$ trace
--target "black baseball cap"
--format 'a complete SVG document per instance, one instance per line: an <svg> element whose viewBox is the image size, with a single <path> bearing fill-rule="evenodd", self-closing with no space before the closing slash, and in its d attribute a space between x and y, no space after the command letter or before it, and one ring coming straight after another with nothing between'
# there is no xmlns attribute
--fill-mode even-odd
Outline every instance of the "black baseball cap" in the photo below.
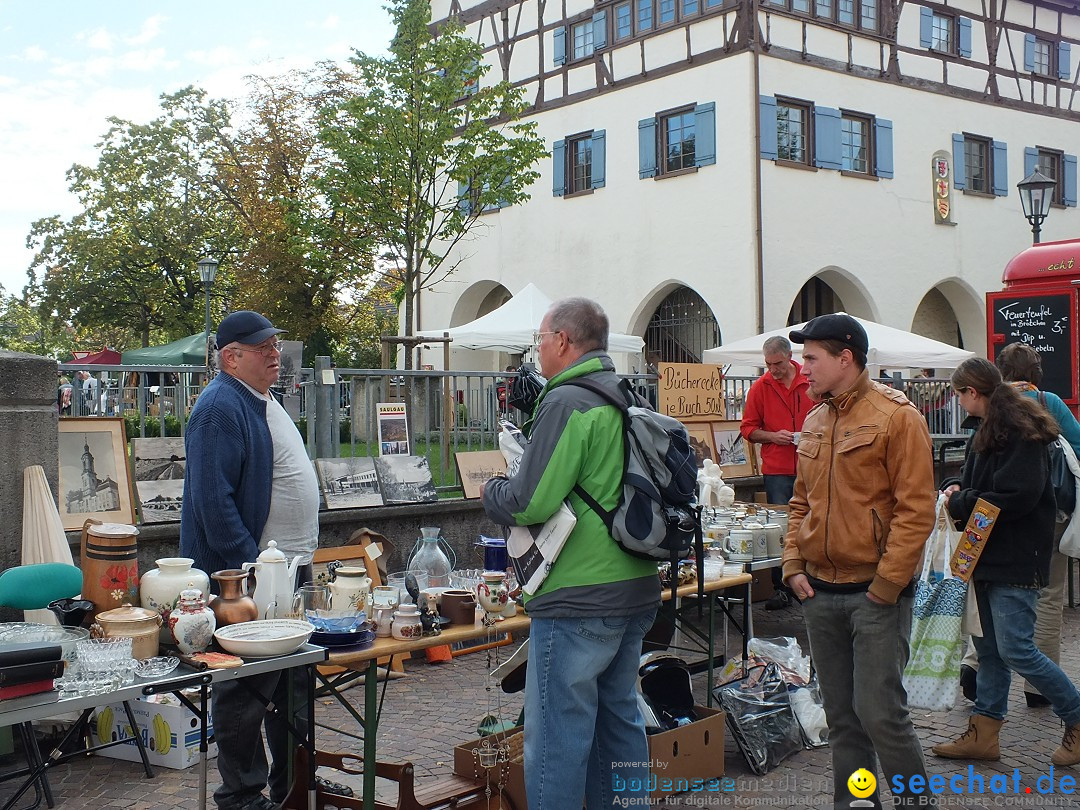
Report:
<svg viewBox="0 0 1080 810"><path fill-rule="evenodd" d="M284 330L276 328L266 317L256 312L243 310L231 313L220 322L216 337L218 347L223 348L233 343L238 343L246 345L257 345L274 335L284 332Z"/></svg>
<svg viewBox="0 0 1080 810"><path fill-rule="evenodd" d="M843 343L865 356L868 351L868 338L862 325L853 317L844 313L839 313L819 316L806 323L802 330L790 331L789 336L791 341L801 344L808 340L835 340Z"/></svg>

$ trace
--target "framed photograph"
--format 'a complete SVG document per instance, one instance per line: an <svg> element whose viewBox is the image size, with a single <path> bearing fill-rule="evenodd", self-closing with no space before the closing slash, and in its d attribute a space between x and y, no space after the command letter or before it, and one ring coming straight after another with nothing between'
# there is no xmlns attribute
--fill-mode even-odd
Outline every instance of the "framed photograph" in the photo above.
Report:
<svg viewBox="0 0 1080 810"><path fill-rule="evenodd" d="M506 461L501 451L497 450L460 452L455 453L455 460L463 489L464 499L475 499L480 497L482 487L489 479L506 471Z"/></svg>
<svg viewBox="0 0 1080 810"><path fill-rule="evenodd" d="M714 460L721 468L725 479L747 477L754 474L754 467L752 451L740 433L741 422L736 420L711 423L715 453Z"/></svg>
<svg viewBox="0 0 1080 810"><path fill-rule="evenodd" d="M685 423L689 435L690 443L696 455L699 468L703 467L705 459L709 459L716 462L717 456L711 423Z"/></svg>
<svg viewBox="0 0 1080 810"><path fill-rule="evenodd" d="M379 438L380 456L387 456L400 455L405 456L409 455L409 439L407 427L406 411L404 403L377 403L377 421Z"/></svg>
<svg viewBox="0 0 1080 810"><path fill-rule="evenodd" d="M137 438L130 440L134 485L141 523L155 523L180 521L186 460L186 453L183 438L175 437L160 438Z"/></svg>
<svg viewBox="0 0 1080 810"><path fill-rule="evenodd" d="M384 455L374 459L375 467L384 499L387 504L400 503L433 502L438 500L427 458L422 456L396 455Z"/></svg>
<svg viewBox="0 0 1080 810"><path fill-rule="evenodd" d="M129 471L123 418L90 417L86 418L63 418L58 421L59 469L59 510L64 530L79 530L87 518L132 525L135 518L135 507Z"/></svg>
<svg viewBox="0 0 1080 810"><path fill-rule="evenodd" d="M316 459L315 464L324 501L328 509L352 508L384 505L373 457L356 457L354 458Z"/></svg>

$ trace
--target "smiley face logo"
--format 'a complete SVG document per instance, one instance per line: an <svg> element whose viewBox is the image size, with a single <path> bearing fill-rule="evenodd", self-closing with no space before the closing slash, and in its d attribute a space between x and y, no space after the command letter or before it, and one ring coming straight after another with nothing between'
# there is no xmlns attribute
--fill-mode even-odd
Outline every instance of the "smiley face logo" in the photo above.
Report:
<svg viewBox="0 0 1080 810"><path fill-rule="evenodd" d="M871 795L874 791L876 787L876 779L873 773L864 768L861 768L851 774L847 783L850 793L857 798L865 798Z"/></svg>

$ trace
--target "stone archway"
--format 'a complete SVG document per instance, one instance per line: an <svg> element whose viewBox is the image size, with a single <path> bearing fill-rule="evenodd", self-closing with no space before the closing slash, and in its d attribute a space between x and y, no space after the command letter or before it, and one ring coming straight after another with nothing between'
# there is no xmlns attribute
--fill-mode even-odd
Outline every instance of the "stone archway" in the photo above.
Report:
<svg viewBox="0 0 1080 810"><path fill-rule="evenodd" d="M979 355L985 355L986 328L984 302L967 282L954 278L942 281L927 291L921 300L912 319L911 332L972 351Z"/></svg>
<svg viewBox="0 0 1080 810"><path fill-rule="evenodd" d="M787 325L802 323L816 316L844 311L851 315L874 321L879 320L869 294L862 282L846 270L834 266L824 268L807 280L793 301L787 317Z"/></svg>
<svg viewBox="0 0 1080 810"><path fill-rule="evenodd" d="M654 303L642 307L638 317L647 315L649 321L644 325L645 355L648 363L653 365L660 362L700 363L705 349L720 345L720 329L712 308L695 290L676 282L668 282L656 290L651 298Z"/></svg>

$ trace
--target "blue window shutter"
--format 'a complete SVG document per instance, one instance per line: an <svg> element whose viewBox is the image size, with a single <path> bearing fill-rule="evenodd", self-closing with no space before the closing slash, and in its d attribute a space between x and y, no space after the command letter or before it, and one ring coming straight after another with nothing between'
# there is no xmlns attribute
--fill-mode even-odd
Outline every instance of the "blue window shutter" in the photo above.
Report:
<svg viewBox="0 0 1080 810"><path fill-rule="evenodd" d="M1026 177L1036 170L1038 159L1038 153L1037 149L1030 147L1025 147L1024 154L1024 176Z"/></svg>
<svg viewBox="0 0 1080 810"><path fill-rule="evenodd" d="M554 29L554 65L563 65L566 61L566 27L562 27Z"/></svg>
<svg viewBox="0 0 1080 810"><path fill-rule="evenodd" d="M606 130L595 130L592 135L591 154L592 164L591 168L592 188L600 188L606 186Z"/></svg>
<svg viewBox="0 0 1080 810"><path fill-rule="evenodd" d="M997 196L1008 196L1007 146L1005 142L994 140L992 146L993 193Z"/></svg>
<svg viewBox="0 0 1080 810"><path fill-rule="evenodd" d="M695 105L695 164L699 166L712 165L716 163L716 137L715 114L715 102L710 102Z"/></svg>
<svg viewBox="0 0 1080 810"><path fill-rule="evenodd" d="M893 178L894 174L893 151L893 125L890 120L877 118L874 120L875 138L875 175L884 178Z"/></svg>
<svg viewBox="0 0 1080 810"><path fill-rule="evenodd" d="M1067 80L1071 78L1071 68L1070 61L1071 51L1070 44L1065 42L1060 42L1058 45L1058 76L1060 79Z"/></svg>
<svg viewBox="0 0 1080 810"><path fill-rule="evenodd" d="M924 7L920 7L920 46L926 48L931 48L933 40L932 33L933 14L930 8Z"/></svg>
<svg viewBox="0 0 1080 810"><path fill-rule="evenodd" d="M952 157L953 184L954 188L962 190L966 188L966 172L964 142L964 135L955 133L952 136Z"/></svg>
<svg viewBox="0 0 1080 810"><path fill-rule="evenodd" d="M565 140L559 140L554 143L552 156L553 164L553 196L563 196L565 192L565 169L566 165L565 148Z"/></svg>
<svg viewBox="0 0 1080 810"><path fill-rule="evenodd" d="M1073 207L1077 206L1077 156L1066 154L1063 157L1064 189L1064 202L1066 206Z"/></svg>
<svg viewBox="0 0 1080 810"><path fill-rule="evenodd" d="M841 145L841 112L835 109L815 106L814 111L815 133L815 165L820 168L839 170L842 166Z"/></svg>
<svg viewBox="0 0 1080 810"><path fill-rule="evenodd" d="M1035 45L1036 39L1033 34L1025 34L1024 57L1024 70L1032 73L1035 69Z"/></svg>
<svg viewBox="0 0 1080 810"><path fill-rule="evenodd" d="M606 21L607 13L606 9L594 13L593 18L593 47L594 51L603 49L607 47L607 25Z"/></svg>
<svg viewBox="0 0 1080 810"><path fill-rule="evenodd" d="M657 173L657 155L656 132L657 123L655 117L640 120L638 125L639 133L639 179L654 177Z"/></svg>
<svg viewBox="0 0 1080 810"><path fill-rule="evenodd" d="M776 160L778 156L778 148L776 102L775 98L770 96L759 96L760 158L768 160Z"/></svg>
<svg viewBox="0 0 1080 810"><path fill-rule="evenodd" d="M967 58L971 56L972 44L972 23L971 19L964 17L959 17L959 56Z"/></svg>

